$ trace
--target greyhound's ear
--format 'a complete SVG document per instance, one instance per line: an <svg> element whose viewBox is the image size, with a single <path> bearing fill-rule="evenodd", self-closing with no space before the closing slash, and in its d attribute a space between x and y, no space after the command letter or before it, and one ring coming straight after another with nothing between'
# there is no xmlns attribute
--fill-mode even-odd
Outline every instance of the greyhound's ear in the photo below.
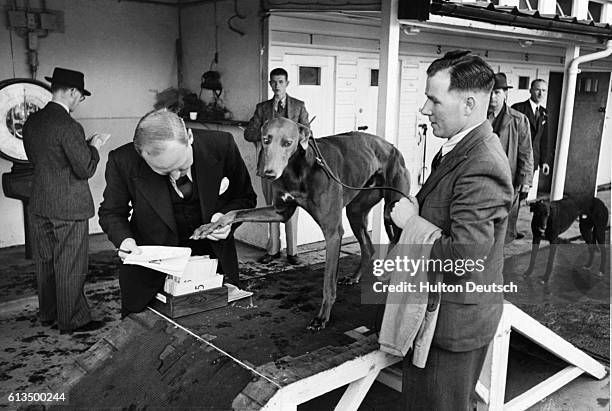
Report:
<svg viewBox="0 0 612 411"><path fill-rule="evenodd" d="M297 123L298 128L299 132L299 143L305 151L308 147L308 141L309 139L312 135L311 129L307 126Z"/></svg>

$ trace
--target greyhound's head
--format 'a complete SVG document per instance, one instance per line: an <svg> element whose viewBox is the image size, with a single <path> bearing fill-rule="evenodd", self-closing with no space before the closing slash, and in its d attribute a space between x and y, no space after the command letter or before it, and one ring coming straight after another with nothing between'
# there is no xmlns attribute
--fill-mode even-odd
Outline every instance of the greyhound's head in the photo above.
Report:
<svg viewBox="0 0 612 411"><path fill-rule="evenodd" d="M531 226L535 230L541 235L539 236L544 236L547 226L548 218L550 214L550 204L542 200L538 200L530 205L530 210L533 214Z"/></svg>
<svg viewBox="0 0 612 411"><path fill-rule="evenodd" d="M262 177L273 180L277 179L281 176L291 157L300 147L305 151L308 147L308 140L312 133L309 128L285 118L275 118L264 123L261 130L261 139L263 147L262 151L258 160L257 174Z"/></svg>

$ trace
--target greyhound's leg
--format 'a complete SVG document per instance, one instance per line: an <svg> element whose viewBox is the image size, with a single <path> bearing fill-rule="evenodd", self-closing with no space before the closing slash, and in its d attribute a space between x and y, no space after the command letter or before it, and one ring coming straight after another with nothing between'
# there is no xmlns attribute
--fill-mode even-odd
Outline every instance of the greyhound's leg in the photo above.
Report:
<svg viewBox="0 0 612 411"><path fill-rule="evenodd" d="M542 284L547 284L549 280L551 275L558 244L559 239L557 238L556 238L550 242L548 262L547 263L546 269L544 275L541 280Z"/></svg>
<svg viewBox="0 0 612 411"><path fill-rule="evenodd" d="M326 257L323 284L323 295L322 304L318 315L312 321L307 328L310 330L317 331L325 328L329 321L331 316L331 310L336 298L337 285L338 265L342 235L343 235L343 230L341 222L341 210L339 210L338 215L324 221L329 221L328 226L322 226L324 236L326 243Z"/></svg>
<svg viewBox="0 0 612 411"><path fill-rule="evenodd" d="M358 283L362 275L363 271L369 267L369 263L374 253L374 250L371 239L367 231L367 220L369 212L374 205L379 202L382 197L380 191L369 190L360 193L352 202L347 205L346 210L346 214L350 224L351 228L359 243L361 256L360 263L355 272L341 279L339 283L350 285Z"/></svg>
<svg viewBox="0 0 612 411"><path fill-rule="evenodd" d="M540 244L540 240L541 241L539 237L534 236L532 243L532 247L529 266L524 274L524 277L529 277L532 273L535 267L538 252Z"/></svg>
<svg viewBox="0 0 612 411"><path fill-rule="evenodd" d="M579 223L579 227L581 235L583 239L587 245L588 249L588 260L586 265L582 267L582 269L590 271L592 267L594 258L595 248L596 248L595 241L594 228L589 219L581 217Z"/></svg>
<svg viewBox="0 0 612 411"><path fill-rule="evenodd" d="M594 227L594 236L600 252L600 262L598 275L603 276L606 269L607 262L608 258L608 251L605 246L605 225L598 226Z"/></svg>

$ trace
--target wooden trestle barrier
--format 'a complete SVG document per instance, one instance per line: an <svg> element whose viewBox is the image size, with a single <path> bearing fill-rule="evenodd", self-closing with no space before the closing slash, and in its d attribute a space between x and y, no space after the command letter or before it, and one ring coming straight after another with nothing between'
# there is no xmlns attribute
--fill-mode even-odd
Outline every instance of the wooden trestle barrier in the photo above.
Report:
<svg viewBox="0 0 612 411"><path fill-rule="evenodd" d="M562 387L585 372L599 380L607 376L604 366L544 326L510 303L506 302L500 323L488 353L476 390L480 397L479 410L524 410ZM346 391L336 406L336 410L357 410L375 380L401 392L401 369L392 366L403 359L379 351L376 335L364 336L365 326L346 333L358 340L347 347L326 347L296 358L285 357L257 368L258 372L270 378L260 378L249 383L233 402L233 408L237 410L272 410L287 411L296 409L298 405L348 384ZM504 403L510 336L511 331L518 332L568 363L568 367L509 401Z"/></svg>

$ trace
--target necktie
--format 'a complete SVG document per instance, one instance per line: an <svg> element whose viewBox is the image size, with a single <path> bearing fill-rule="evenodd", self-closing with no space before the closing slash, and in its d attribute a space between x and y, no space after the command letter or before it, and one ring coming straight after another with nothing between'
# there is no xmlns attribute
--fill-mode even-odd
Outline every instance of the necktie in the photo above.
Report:
<svg viewBox="0 0 612 411"><path fill-rule="evenodd" d="M187 200L191 197L193 190L193 184L187 175L185 175L176 180L176 185L178 189L183 195L183 199Z"/></svg>
<svg viewBox="0 0 612 411"><path fill-rule="evenodd" d="M436 170L439 166L441 162L443 157L441 148L439 152L435 155L431 165L432 169L432 171Z"/></svg>
<svg viewBox="0 0 612 411"><path fill-rule="evenodd" d="M541 114L540 113L540 107L538 106L535 111L535 116L536 122L538 122L540 118Z"/></svg>
<svg viewBox="0 0 612 411"><path fill-rule="evenodd" d="M277 113L282 116L283 115L283 111L284 109L282 101L279 101L277 105Z"/></svg>

